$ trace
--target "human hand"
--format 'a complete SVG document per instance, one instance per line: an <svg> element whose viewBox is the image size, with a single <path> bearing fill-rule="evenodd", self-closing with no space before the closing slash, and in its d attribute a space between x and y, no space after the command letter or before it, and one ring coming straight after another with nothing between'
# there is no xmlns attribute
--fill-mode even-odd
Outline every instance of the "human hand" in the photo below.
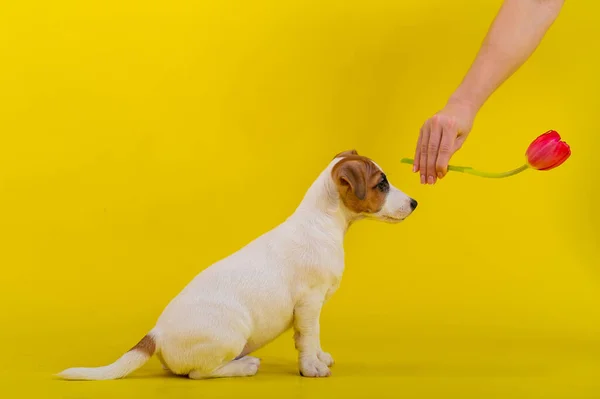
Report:
<svg viewBox="0 0 600 399"><path fill-rule="evenodd" d="M476 113L475 109L470 104L451 100L444 108L426 121L421 128L416 148L413 167L413 172L420 172L421 184L435 184L437 180L443 178L446 174L451 157L461 148L472 127Z"/></svg>

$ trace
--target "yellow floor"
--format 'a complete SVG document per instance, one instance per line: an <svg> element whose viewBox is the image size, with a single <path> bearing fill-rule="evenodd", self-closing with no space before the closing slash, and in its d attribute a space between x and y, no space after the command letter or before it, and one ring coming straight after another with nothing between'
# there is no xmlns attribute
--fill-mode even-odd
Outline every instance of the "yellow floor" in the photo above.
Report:
<svg viewBox="0 0 600 399"><path fill-rule="evenodd" d="M43 397L56 398L215 398L249 397L272 398L330 398L334 397L415 398L600 398L600 342L564 335L528 331L439 326L420 326L409 331L380 330L376 327L351 331L342 329L342 325L359 327L361 319L353 320L339 320L334 323L325 323L324 344L335 356L337 363L330 378L317 380L300 377L297 372L291 336L287 334L260 352L263 362L258 376L247 378L195 381L167 375L155 359L124 380L101 382L71 382L55 380L49 374L74 363L98 364L111 359L121 351L117 346L97 341L95 349L83 340L72 345L73 350L63 356L17 359L16 365L27 359L30 365L3 371L5 398ZM376 322L377 318L363 318L364 322ZM12 365L5 361L6 369Z"/></svg>

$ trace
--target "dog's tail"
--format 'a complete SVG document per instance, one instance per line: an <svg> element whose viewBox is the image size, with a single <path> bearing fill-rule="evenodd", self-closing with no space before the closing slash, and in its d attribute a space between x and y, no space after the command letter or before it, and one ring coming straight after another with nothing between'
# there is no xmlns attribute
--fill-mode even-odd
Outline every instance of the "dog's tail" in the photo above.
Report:
<svg viewBox="0 0 600 399"><path fill-rule="evenodd" d="M145 336L132 348L113 363L107 366L90 368L69 368L57 374L57 377L68 380L109 380L118 379L126 376L144 365L158 349L156 343L157 333L153 330Z"/></svg>

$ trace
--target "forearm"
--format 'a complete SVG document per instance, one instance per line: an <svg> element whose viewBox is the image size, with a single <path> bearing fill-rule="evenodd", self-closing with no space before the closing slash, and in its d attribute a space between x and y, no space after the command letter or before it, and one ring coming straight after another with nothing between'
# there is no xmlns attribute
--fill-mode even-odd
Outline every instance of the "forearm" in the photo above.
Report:
<svg viewBox="0 0 600 399"><path fill-rule="evenodd" d="M490 95L528 59L538 46L545 34L557 17L565 0L505 0L490 28L478 53L471 67L460 85L450 98L450 102L466 104L476 112L481 108Z"/></svg>

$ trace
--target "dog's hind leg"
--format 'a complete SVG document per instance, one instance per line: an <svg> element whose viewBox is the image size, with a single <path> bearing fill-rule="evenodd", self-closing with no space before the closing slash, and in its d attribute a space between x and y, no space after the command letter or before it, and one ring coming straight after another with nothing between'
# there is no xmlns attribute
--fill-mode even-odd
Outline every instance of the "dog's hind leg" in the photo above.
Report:
<svg viewBox="0 0 600 399"><path fill-rule="evenodd" d="M231 361L216 369L208 373L198 370L194 370L189 373L189 378L197 380L200 379L216 378L231 377L246 377L255 375L258 371L260 360L250 356L244 356L246 357Z"/></svg>
<svg viewBox="0 0 600 399"><path fill-rule="evenodd" d="M234 377L251 376L257 373L260 360L253 357L247 356L236 359L243 351L247 341L247 337L236 333L224 334L223 331L227 332L227 329L223 328L213 334L206 334L202 336L190 338L189 336L177 340L165 341L162 353L167 364L174 374L181 375L186 375L191 379L205 379L223 377Z"/></svg>

